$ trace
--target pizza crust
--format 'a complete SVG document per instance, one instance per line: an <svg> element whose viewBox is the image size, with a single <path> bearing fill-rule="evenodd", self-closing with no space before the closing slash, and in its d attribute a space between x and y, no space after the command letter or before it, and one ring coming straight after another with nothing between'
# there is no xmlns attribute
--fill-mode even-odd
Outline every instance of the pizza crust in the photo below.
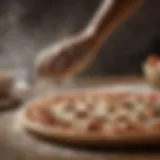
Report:
<svg viewBox="0 0 160 160"><path fill-rule="evenodd" d="M113 132L112 132L105 134L101 132L80 132L75 130L60 128L62 127L52 127L38 123L32 121L27 115L28 111L33 107L34 107L34 104L40 104L44 101L47 102L47 99L40 99L42 100L35 101L30 103L25 106L23 112L21 116L21 121L22 127L23 127L29 131L44 138L50 139L56 141L62 142L70 144L83 145L92 145L99 146L103 145L108 146L125 145L127 144L132 145L136 144L147 143L156 142L160 140L160 130L158 125L158 127L146 128L144 130L138 131L140 130L129 131L125 131L125 132L121 134L117 134ZM74 95L69 95L67 96L72 97ZM67 97L63 97L62 95L62 98L69 98ZM50 101L48 98L48 102Z"/></svg>

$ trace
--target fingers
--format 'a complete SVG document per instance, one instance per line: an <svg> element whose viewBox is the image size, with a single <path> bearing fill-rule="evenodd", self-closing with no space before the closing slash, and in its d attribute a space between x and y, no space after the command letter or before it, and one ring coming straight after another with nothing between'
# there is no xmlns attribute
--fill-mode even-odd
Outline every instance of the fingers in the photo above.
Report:
<svg viewBox="0 0 160 160"><path fill-rule="evenodd" d="M71 38L66 40L50 50L46 50L46 51L39 54L36 60L36 72L39 77L46 78L63 77L67 75L71 75L73 74L69 72L72 70L73 72L73 70L77 72L81 70L77 69L79 70L75 69L81 65L78 64L82 64L86 56L91 53L89 50L91 48L90 46L92 45L90 37L80 35L80 36L71 37Z"/></svg>
<svg viewBox="0 0 160 160"><path fill-rule="evenodd" d="M63 47L59 45L55 45L55 46L48 49L46 49L40 53L38 55L36 58L35 64L36 72L37 76L40 77L50 77L52 73L53 75L55 71L56 73L56 67L54 66L58 64L57 60L56 60L60 53L61 53L62 48Z"/></svg>

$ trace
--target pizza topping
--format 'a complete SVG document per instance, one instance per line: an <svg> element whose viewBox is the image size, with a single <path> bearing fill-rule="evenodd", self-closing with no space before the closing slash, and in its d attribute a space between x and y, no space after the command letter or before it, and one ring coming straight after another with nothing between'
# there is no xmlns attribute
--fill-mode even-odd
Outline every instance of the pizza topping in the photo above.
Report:
<svg viewBox="0 0 160 160"><path fill-rule="evenodd" d="M117 117L117 121L120 122L127 122L128 120L128 116L124 114L125 115L121 115Z"/></svg>
<svg viewBox="0 0 160 160"><path fill-rule="evenodd" d="M133 111L134 107L135 107L133 102L129 101L125 101L123 104L125 108L126 109L130 111Z"/></svg>
<svg viewBox="0 0 160 160"><path fill-rule="evenodd" d="M51 124L57 123L59 125L63 125L61 127L68 126L76 130L82 131L84 130L93 132L99 131L103 131L107 132L116 130L117 131L124 131L130 129L134 129L147 124L152 125L150 122L151 120L155 120L160 117L160 105L158 96L154 95L155 96L140 94L120 94L120 97L118 97L118 93L116 94L111 94L103 96L90 96L86 97L86 95L78 98L79 99L74 98L63 101L63 98L61 98L61 101L56 101L53 105L53 99L50 105L44 107L36 109L32 114L34 118L37 122Z"/></svg>
<svg viewBox="0 0 160 160"><path fill-rule="evenodd" d="M86 111L87 108L85 107L87 107L85 103L85 101L76 101L74 104L74 106L77 106L73 108L75 108L75 110L80 111Z"/></svg>
<svg viewBox="0 0 160 160"><path fill-rule="evenodd" d="M97 102L93 104L94 109L92 110L90 114L92 115L90 116L97 117L105 117L106 115L107 103L106 105L105 101L99 101L101 100L97 101Z"/></svg>
<svg viewBox="0 0 160 160"><path fill-rule="evenodd" d="M87 116L87 112L85 111L78 111L75 113L78 118L86 118Z"/></svg>
<svg viewBox="0 0 160 160"><path fill-rule="evenodd" d="M100 119L95 119L91 121L88 123L88 129L87 127L88 131L100 131L98 130L102 129L103 126Z"/></svg>
<svg viewBox="0 0 160 160"><path fill-rule="evenodd" d="M107 110L109 113L113 113L116 112L116 107L117 109L116 105L112 104L110 104L107 109Z"/></svg>
<svg viewBox="0 0 160 160"><path fill-rule="evenodd" d="M149 116L143 112L140 112L138 115L138 117L140 121L141 122L145 122L148 118Z"/></svg>
<svg viewBox="0 0 160 160"><path fill-rule="evenodd" d="M58 108L57 106L55 107L56 106L51 106L47 108L46 109L51 117L55 119L56 121L61 123L62 124L66 125L69 124L67 125L71 124L73 116L73 115L65 110L65 108L67 105L67 103L62 103L58 104Z"/></svg>
<svg viewBox="0 0 160 160"><path fill-rule="evenodd" d="M33 108L34 109L29 111L29 115L31 119L37 122L39 122L43 124L53 124L54 122L54 117L53 119L49 116L48 115L46 111L45 111L43 107L35 108L37 107Z"/></svg>
<svg viewBox="0 0 160 160"><path fill-rule="evenodd" d="M89 105L92 105L94 100L95 100L95 98L91 96L89 96L85 98L85 103Z"/></svg>
<svg viewBox="0 0 160 160"><path fill-rule="evenodd" d="M71 103L67 104L65 108L65 111L70 112L72 112L74 108L74 105L72 101Z"/></svg>

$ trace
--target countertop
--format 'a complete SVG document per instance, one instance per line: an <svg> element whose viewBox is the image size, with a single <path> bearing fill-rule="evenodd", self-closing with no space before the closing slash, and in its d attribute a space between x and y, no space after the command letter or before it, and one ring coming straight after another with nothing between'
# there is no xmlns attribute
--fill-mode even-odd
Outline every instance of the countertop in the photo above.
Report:
<svg viewBox="0 0 160 160"><path fill-rule="evenodd" d="M50 142L37 138L32 135L28 133L21 127L20 122L20 115L23 108L21 104L18 108L11 110L0 111L0 159L3 160L44 160L49 160L54 159L58 160L65 159L70 159L70 160L74 159L76 160L80 159L97 160L101 159L110 160L121 160L119 159L126 160L128 159L133 160L160 160L160 153L159 155L160 148L158 146L154 146L154 148L136 148L130 149L126 148L112 149L107 148L103 149L87 149L70 146L59 144L54 142ZM146 82L142 78L136 77L114 77L110 78L109 77L105 78L93 78L86 80L82 80L79 84L75 83L74 87L78 86L79 88L88 87L102 88L121 89L126 88L131 90L138 89L142 90L143 89L150 90L150 88Z"/></svg>

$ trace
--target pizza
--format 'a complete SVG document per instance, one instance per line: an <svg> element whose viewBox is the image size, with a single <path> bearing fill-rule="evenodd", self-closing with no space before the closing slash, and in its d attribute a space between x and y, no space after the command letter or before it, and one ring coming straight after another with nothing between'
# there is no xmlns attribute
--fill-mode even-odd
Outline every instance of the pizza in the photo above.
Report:
<svg viewBox="0 0 160 160"><path fill-rule="evenodd" d="M95 93L74 93L58 95L53 97L44 98L36 100L26 106L22 115L22 124L24 128L30 131L47 138L64 142L82 144L113 144L113 142L123 142L130 143L151 141L160 139L160 93L144 93L122 92L111 92Z"/></svg>

